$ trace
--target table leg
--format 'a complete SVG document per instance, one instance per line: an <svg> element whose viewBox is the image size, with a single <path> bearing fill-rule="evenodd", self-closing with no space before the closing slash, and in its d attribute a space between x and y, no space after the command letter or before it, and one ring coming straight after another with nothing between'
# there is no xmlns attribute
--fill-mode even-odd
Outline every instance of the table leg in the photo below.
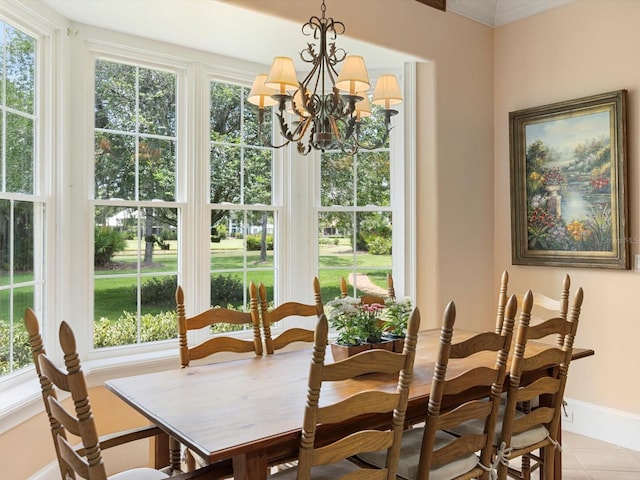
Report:
<svg viewBox="0 0 640 480"><path fill-rule="evenodd" d="M251 453L237 456L233 458L233 470L234 480L266 480L268 471L268 458L264 453L252 452Z"/></svg>
<svg viewBox="0 0 640 480"><path fill-rule="evenodd" d="M156 435L153 439L154 461L154 468L158 470L165 467L169 465L169 436L165 434L160 435Z"/></svg>

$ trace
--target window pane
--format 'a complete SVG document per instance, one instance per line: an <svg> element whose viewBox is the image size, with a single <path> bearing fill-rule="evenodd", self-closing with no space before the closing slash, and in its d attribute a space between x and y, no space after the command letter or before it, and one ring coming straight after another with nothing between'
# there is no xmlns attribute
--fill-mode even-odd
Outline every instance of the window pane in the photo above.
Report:
<svg viewBox="0 0 640 480"><path fill-rule="evenodd" d="M95 66L95 128L134 132L136 124L136 67L130 65L98 60Z"/></svg>
<svg viewBox="0 0 640 480"><path fill-rule="evenodd" d="M174 141L146 138L140 140L139 147L139 200L162 200L171 201L175 199L176 159L176 142Z"/></svg>
<svg viewBox="0 0 640 480"><path fill-rule="evenodd" d="M245 204L270 204L272 201L272 151L245 148L245 161L244 165L245 171L244 180L245 178L244 189Z"/></svg>
<svg viewBox="0 0 640 480"><path fill-rule="evenodd" d="M211 181L210 183L211 203L232 203L236 204L241 203L241 184L240 179L241 151L240 147L227 147L218 145L214 145L211 149Z"/></svg>
<svg viewBox="0 0 640 480"><path fill-rule="evenodd" d="M243 228L245 212L236 210L222 210L212 209L211 214L211 231L217 233L212 233L211 256L211 270L232 270L243 269L245 264L245 236ZM220 238L219 242L212 238Z"/></svg>
<svg viewBox="0 0 640 480"><path fill-rule="evenodd" d="M251 212L247 212L246 229L247 235L248 265L261 268L274 266L274 216L273 212L261 211L255 211Z"/></svg>
<svg viewBox="0 0 640 480"><path fill-rule="evenodd" d="M322 155L321 172L321 206L332 206L337 205L346 206L354 204L354 186L353 157L340 153L326 153Z"/></svg>
<svg viewBox="0 0 640 480"><path fill-rule="evenodd" d="M35 40L27 35L5 24L6 66L6 104L10 107L25 113L34 114L35 81Z"/></svg>
<svg viewBox="0 0 640 480"><path fill-rule="evenodd" d="M12 270L11 259L11 240L13 233L11 219L12 202L8 200L0 200L0 285L8 285L11 281L10 275Z"/></svg>
<svg viewBox="0 0 640 480"><path fill-rule="evenodd" d="M33 120L20 115L6 112L6 127L7 181L6 187L7 191L19 193L34 193L33 177L34 171L34 151L33 147L34 129L34 125Z"/></svg>
<svg viewBox="0 0 640 480"><path fill-rule="evenodd" d="M0 206L0 285L8 285L11 281L11 274L13 274L13 283L19 283L29 282L35 280L34 265L34 204L30 202L13 202L6 200L1 200Z"/></svg>
<svg viewBox="0 0 640 480"><path fill-rule="evenodd" d="M129 200L135 199L136 181L135 154L135 140L134 136L96 132L95 137L95 199L104 199L117 198Z"/></svg>
<svg viewBox="0 0 640 480"><path fill-rule="evenodd" d="M15 202L14 206L13 231L14 238L13 257L14 283L20 283L35 281L34 270L34 204L30 202ZM24 306L32 306L33 303Z"/></svg>
<svg viewBox="0 0 640 480"><path fill-rule="evenodd" d="M369 205L390 206L390 162L388 152L377 151L373 152L358 153L357 158L357 204L361 206Z"/></svg>
<svg viewBox="0 0 640 480"><path fill-rule="evenodd" d="M239 86L216 82L212 82L210 92L210 122L211 140L217 142L239 143L241 138L241 104L242 88Z"/></svg>
<svg viewBox="0 0 640 480"><path fill-rule="evenodd" d="M157 135L175 137L176 117L176 75L171 73L140 68L139 89L140 109L139 114L140 132Z"/></svg>
<svg viewBox="0 0 640 480"><path fill-rule="evenodd" d="M358 257L357 264L365 266L378 266L391 267L392 226L391 217L391 212L367 212L356 214L357 226L356 243L357 247Z"/></svg>

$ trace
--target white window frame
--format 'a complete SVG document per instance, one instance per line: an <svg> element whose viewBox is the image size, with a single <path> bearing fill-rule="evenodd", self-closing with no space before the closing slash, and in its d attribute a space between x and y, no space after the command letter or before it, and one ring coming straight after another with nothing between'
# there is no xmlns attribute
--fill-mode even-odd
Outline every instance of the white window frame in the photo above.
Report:
<svg viewBox="0 0 640 480"><path fill-rule="evenodd" d="M68 321L82 342L77 345L90 386L100 385L105 379L175 367L177 363L177 341L131 347L128 356L121 348L93 351L92 321L93 297L93 217L90 202L93 185L93 96L93 71L91 55L101 52L154 68L168 69L170 65L181 72L178 82L184 82L184 88L178 88L178 194L175 205L183 217L179 240L184 246L184 238L193 238L197 222L209 223L207 207L194 211L190 207L198 194L208 199L207 183L209 166L208 141L196 142L198 138L208 140L208 90L210 78L241 81L249 87L252 78L267 67L73 23L51 13L51 24L42 19L48 15L33 16L14 5L2 3L0 13L9 22L38 38L40 57L46 61L40 64L39 78L54 79L39 83L39 132L38 155L50 161L38 172L47 203L47 271L45 297L41 310L35 309L41 321L48 353L60 362L56 327L62 319ZM278 262L276 269L276 302L286 299L312 301L311 279L317 272L317 252L309 253L308 246L316 243L319 158L314 152L305 157L298 155L294 146L276 150L273 179L282 187L274 189L273 205L279 209ZM397 290L413 297L415 278L415 141L415 82L415 67L407 65L404 75L404 114L395 115L392 145L394 158L405 158L402 164L392 161L392 177L404 179L405 189L392 188L393 203L404 206L403 238L393 235L394 252L402 252L405 258L394 260L393 272ZM12 385L0 384L0 434L42 409L38 382L31 369L12 379ZM202 296L208 297L209 266L198 261L209 245L201 239L179 257L179 281L198 293L187 298L187 311L203 309ZM299 196L289 187L294 183L313 195ZM302 230L308 238L297 235Z"/></svg>

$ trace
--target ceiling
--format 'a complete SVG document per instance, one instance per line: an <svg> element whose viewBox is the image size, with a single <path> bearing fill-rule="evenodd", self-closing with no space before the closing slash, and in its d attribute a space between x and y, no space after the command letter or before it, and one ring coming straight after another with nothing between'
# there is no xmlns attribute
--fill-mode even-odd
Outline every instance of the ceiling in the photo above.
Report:
<svg viewBox="0 0 640 480"><path fill-rule="evenodd" d="M61 15L76 22L162 41L258 63L269 64L275 54L284 54L282 46L301 44L300 25L291 21L240 8L227 1L203 0L40 0ZM491 26L500 26L570 2L575 0L447 0L447 10ZM346 36L340 38L340 46L349 52L357 52L367 58L367 66L371 69L381 68L419 60L406 54L372 45ZM256 35L247 35L246 32L259 32L261 41L256 42ZM236 27L242 25L242 30Z"/></svg>
<svg viewBox="0 0 640 480"><path fill-rule="evenodd" d="M557 7L574 1L576 0L447 0L447 10L464 16L493 27L500 26L517 21L522 19Z"/></svg>

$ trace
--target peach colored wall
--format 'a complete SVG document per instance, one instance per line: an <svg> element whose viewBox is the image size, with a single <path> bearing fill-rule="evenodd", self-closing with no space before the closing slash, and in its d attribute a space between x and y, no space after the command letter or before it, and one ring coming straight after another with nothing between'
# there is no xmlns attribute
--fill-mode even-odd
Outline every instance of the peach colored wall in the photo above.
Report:
<svg viewBox="0 0 640 480"><path fill-rule="evenodd" d="M418 69L417 193L418 201L417 303L421 310L423 327L439 326L444 305L451 299L456 301L459 325L469 328L480 328L492 325L497 281L494 274L493 237L493 29L450 12L445 13L411 0L326 0L327 15L344 22L349 36L432 61L431 66L421 65ZM269 0L233 0L229 3L305 23L310 16L319 14L317 0Z"/></svg>
<svg viewBox="0 0 640 480"><path fill-rule="evenodd" d="M0 451L4 460L2 478L17 480L25 480L42 469L55 459L55 452L46 415L41 413L0 436ZM90 388L90 397L98 431L100 435L149 424L146 420L103 387ZM117 447L105 453L104 457L108 475L129 468L144 466L151 453L151 446L149 440L142 440L123 447Z"/></svg>
<svg viewBox="0 0 640 480"><path fill-rule="evenodd" d="M508 112L525 108L622 89L628 89L628 184L632 255L638 253L639 200L640 174L638 167L638 119L640 111L640 64L637 60L640 49L640 2L620 0L581 0L556 9L495 30L495 185L503 187L495 189L495 256L496 271L508 267L511 274L510 287L515 293L530 288L551 294L558 290L565 271L572 276L572 285L584 287L585 296L576 345L595 348L595 357L574 363L569 376L567 397L640 415L640 404L637 399L640 392L635 365L638 339L640 335L640 308L635 301L640 290L640 274L631 271L609 271L601 269L576 269L516 266L510 266L509 132Z"/></svg>

